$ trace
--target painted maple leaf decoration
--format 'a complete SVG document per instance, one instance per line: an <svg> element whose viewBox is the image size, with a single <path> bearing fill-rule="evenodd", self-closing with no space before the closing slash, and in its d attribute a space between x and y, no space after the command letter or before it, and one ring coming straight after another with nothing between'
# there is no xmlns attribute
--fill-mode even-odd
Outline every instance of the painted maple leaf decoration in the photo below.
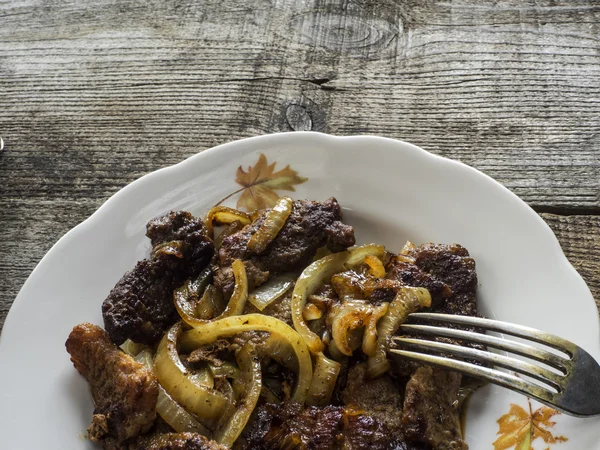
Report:
<svg viewBox="0 0 600 450"><path fill-rule="evenodd" d="M535 439L540 438L547 444L554 444L567 441L567 438L563 436L554 436L551 431L555 424L551 419L554 416L561 413L545 405L532 412L530 401L529 404L529 412L520 406L512 403L509 412L498 419L499 429L497 434L501 436L493 443L494 450L503 450L507 449L522 450L532 450L532 443Z"/></svg>
<svg viewBox="0 0 600 450"><path fill-rule="evenodd" d="M237 169L235 181L243 187L226 198L239 192L243 192L237 202L237 208L249 211L273 207L280 197L276 192L277 190L291 191L295 191L294 186L305 182L309 179L299 176L296 171L291 169L289 165L279 171L275 171L276 162L269 164L265 155L261 153L256 164L248 167L247 172L241 166Z"/></svg>

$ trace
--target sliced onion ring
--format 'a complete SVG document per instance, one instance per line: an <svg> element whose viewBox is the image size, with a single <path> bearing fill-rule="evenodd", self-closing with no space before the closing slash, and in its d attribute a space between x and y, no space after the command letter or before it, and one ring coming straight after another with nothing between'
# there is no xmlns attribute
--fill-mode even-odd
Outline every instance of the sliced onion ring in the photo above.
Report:
<svg viewBox="0 0 600 450"><path fill-rule="evenodd" d="M287 219L291 213L293 208L293 200L289 197L281 197L272 209L267 212L265 219L256 232L252 235L247 244L248 249L256 254L260 254L265 251L267 247L276 237L285 224Z"/></svg>
<svg viewBox="0 0 600 450"><path fill-rule="evenodd" d="M429 292L426 288L402 287L397 293L395 297L389 305L387 313L382 317L377 327L377 339L376 348L374 354L367 359L367 374L369 378L375 378L382 375L389 370L390 366L386 353L389 338L397 331L401 324L405 322L409 314L415 312L424 307L429 307L431 304L431 297Z"/></svg>
<svg viewBox="0 0 600 450"><path fill-rule="evenodd" d="M305 341L312 353L316 355L323 352L324 346L318 335L311 331L304 319L303 314L303 310L306 304L308 297L313 294L320 285L330 279L332 275L345 270L345 265L357 265L363 262L366 255L380 255L383 257L385 250L383 246L372 244L358 247L345 251L333 254L314 262L305 269L297 280L294 290L291 303L291 312L293 323L295 328Z"/></svg>
<svg viewBox="0 0 600 450"><path fill-rule="evenodd" d="M389 303L385 302L372 308L372 312L364 332L362 346L362 351L368 356L373 356L376 350L377 336L377 322L388 312Z"/></svg>
<svg viewBox="0 0 600 450"><path fill-rule="evenodd" d="M182 330L182 323L178 322L164 336L158 347L155 359L155 372L160 383L170 395L190 413L202 419L212 420L218 418L224 411L227 405L227 399L216 390L195 383L189 378L189 373L180 359L177 349L178 340Z"/></svg>
<svg viewBox="0 0 600 450"><path fill-rule="evenodd" d="M156 406L156 411L163 420L177 432L195 432L203 435L208 438L212 438L212 433L189 413L170 396L163 387L159 384L158 389L159 391ZM150 370L154 371L154 364L152 354L150 350L146 349L139 353L135 359L146 366Z"/></svg>
<svg viewBox="0 0 600 450"><path fill-rule="evenodd" d="M339 351L346 356L352 356L353 350L349 343L349 332L366 326L371 316L371 307L367 304L356 304L359 302L353 302L346 306L342 305L332 321L332 336Z"/></svg>
<svg viewBox="0 0 600 450"><path fill-rule="evenodd" d="M330 402L331 396L334 390L341 367L341 364L328 358L321 352L316 358L315 367L312 381L308 393L306 404L313 406L327 406Z"/></svg>
<svg viewBox="0 0 600 450"><path fill-rule="evenodd" d="M252 292L248 297L248 301L260 311L262 311L268 306L280 298L294 286L295 278L289 275L281 275L274 278L270 279Z"/></svg>
<svg viewBox="0 0 600 450"><path fill-rule="evenodd" d="M231 298L225 310L217 317L212 320L217 320L226 317L242 314L248 297L248 284L245 266L241 260L236 260L232 263L232 267L235 279L235 287ZM188 293L188 288L185 284L184 286L174 291L174 304L182 320L191 326L201 325L210 321L195 317L193 307L191 307L187 297Z"/></svg>
<svg viewBox="0 0 600 450"><path fill-rule="evenodd" d="M348 249L349 255L348 259L345 263L347 267L352 268L357 266L363 262L366 256L371 255L383 260L385 253L385 248L383 245L373 244L367 244L361 246L355 247Z"/></svg>
<svg viewBox="0 0 600 450"><path fill-rule="evenodd" d="M309 351L301 336L292 328L280 320L273 317L259 314L247 314L247 315L227 317L219 320L215 320L201 325L193 325L194 329L183 333L180 343L182 348L189 351L199 346L211 343L220 338L234 335L246 331L264 331L272 333L276 339L282 339L292 348L298 362L298 377L292 400L298 403L304 403L312 377L312 363Z"/></svg>
<svg viewBox="0 0 600 450"><path fill-rule="evenodd" d="M231 447L237 439L246 425L258 401L262 387L262 378L260 361L253 346L247 342L236 354L236 359L241 372L240 384L245 387L245 392L240 405L226 425L215 432L215 440L221 444Z"/></svg>
<svg viewBox="0 0 600 450"><path fill-rule="evenodd" d="M364 263L368 266L368 270L371 275L376 278L385 278L386 272L383 264L379 258L373 255L367 255L364 259Z"/></svg>
<svg viewBox="0 0 600 450"><path fill-rule="evenodd" d="M212 237L214 233L213 224L222 225L228 225L237 221L245 225L251 223L250 217L247 213L231 208L224 206L215 206L207 214L205 222L209 236Z"/></svg>

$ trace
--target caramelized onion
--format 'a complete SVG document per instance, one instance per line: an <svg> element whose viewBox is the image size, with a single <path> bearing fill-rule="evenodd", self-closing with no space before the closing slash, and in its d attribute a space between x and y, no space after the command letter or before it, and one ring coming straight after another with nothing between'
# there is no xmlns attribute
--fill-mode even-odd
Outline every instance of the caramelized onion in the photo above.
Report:
<svg viewBox="0 0 600 450"><path fill-rule="evenodd" d="M373 244L366 244L358 247L354 247L348 250L349 256L345 264L347 267L352 268L357 266L363 262L368 255L374 256L383 261L385 254L385 248L383 245Z"/></svg>
<svg viewBox="0 0 600 450"><path fill-rule="evenodd" d="M217 391L193 382L189 377L190 373L183 364L178 354L177 347L178 339L181 334L182 326L180 321L172 327L164 336L159 345L155 359L155 371L159 382L170 395L190 413L195 415L202 419L214 420L218 418L224 411L227 404L226 398Z"/></svg>
<svg viewBox="0 0 600 450"><path fill-rule="evenodd" d="M293 287L295 278L289 275L281 275L274 278L270 279L252 292L248 297L248 301L260 311L262 311L268 306L280 298Z"/></svg>
<svg viewBox="0 0 600 450"><path fill-rule="evenodd" d="M207 214L205 222L208 233L208 235L212 237L214 232L213 224L222 225L228 225L237 221L244 225L251 223L250 217L247 213L231 208L224 206L215 206Z"/></svg>
<svg viewBox="0 0 600 450"><path fill-rule="evenodd" d="M388 312L389 303L385 302L372 308L371 315L365 328L362 344L362 351L368 356L373 356L376 350L377 336L377 322Z"/></svg>
<svg viewBox="0 0 600 450"><path fill-rule="evenodd" d="M209 363L208 365L211 372L215 378L239 378L240 374L239 368L234 364L228 361L222 361L222 363L218 366L214 364Z"/></svg>
<svg viewBox="0 0 600 450"><path fill-rule="evenodd" d="M353 352L360 344L356 348L352 348L349 341L349 332L364 327L369 321L371 314L371 307L364 302L354 301L349 301L342 305L335 313L332 323L332 337L339 351L346 356L351 356Z"/></svg>
<svg viewBox="0 0 600 450"><path fill-rule="evenodd" d="M312 263L302 272L296 283L293 293L291 304L291 312L293 323L295 328L305 341L312 353L316 355L322 352L324 348L323 343L317 334L312 331L306 323L303 316L303 311L309 296L313 294L318 287L323 283L327 281L335 274L344 270L346 265L350 265L354 266L362 263L367 255L384 256L385 250L383 246L372 244L356 247L349 250L330 255Z"/></svg>
<svg viewBox="0 0 600 450"><path fill-rule="evenodd" d="M323 315L323 311L316 305L312 303L307 303L304 308L302 313L303 315L304 320L309 321L320 319Z"/></svg>
<svg viewBox="0 0 600 450"><path fill-rule="evenodd" d="M199 325L194 325L192 330L183 333L181 340L181 347L187 350L191 350L199 346L211 343L220 338L230 336L247 331L263 331L270 332L276 339L280 339L292 348L298 363L298 377L292 400L298 403L304 403L312 377L312 363L307 345L298 333L292 328L280 320L273 317L259 314L248 314L240 316L231 316Z"/></svg>
<svg viewBox="0 0 600 450"><path fill-rule="evenodd" d="M364 263L368 266L368 270L369 274L376 278L385 278L386 272L383 264L379 258L373 255L367 255L364 260Z"/></svg>
<svg viewBox="0 0 600 450"><path fill-rule="evenodd" d="M213 320L217 320L226 317L242 314L248 297L248 284L245 266L242 261L238 259L231 264L235 279L235 285L233 293L227 306L223 312ZM182 320L191 326L201 325L210 321L204 319L200 319L195 316L195 306L188 301L190 290L189 284L186 283L184 286L174 291L174 304Z"/></svg>
<svg viewBox="0 0 600 450"><path fill-rule="evenodd" d="M264 252L267 247L275 238L283 227L293 208L293 200L289 197L282 197L271 210L267 212L265 219L256 232L251 237L246 246L254 253L257 254Z"/></svg>
<svg viewBox="0 0 600 450"><path fill-rule="evenodd" d="M240 405L226 425L215 432L215 440L220 443L226 446L231 447L246 425L258 401L261 392L262 384L261 367L259 359L253 346L247 342L236 354L236 359L241 372L240 384L246 389Z"/></svg>
<svg viewBox="0 0 600 450"><path fill-rule="evenodd" d="M205 437L212 438L212 433L189 413L170 396L163 387L159 383L158 390L158 396L156 406L156 410L159 416L170 426L177 432L195 432L204 435ZM154 364L151 351L147 349L139 353L135 359L146 366L150 370L154 371Z"/></svg>
<svg viewBox="0 0 600 450"><path fill-rule="evenodd" d="M328 358L322 352L316 356L315 367L313 377L308 393L306 404L313 406L327 406L330 402L331 396L334 390L341 367L341 364Z"/></svg>
<svg viewBox="0 0 600 450"><path fill-rule="evenodd" d="M395 297L389 305L387 313L381 319L377 327L377 339L376 348L374 354L368 358L367 365L367 374L371 379L382 375L389 370L390 366L386 353L389 338L397 331L400 326L406 319L409 314L415 312L424 307L429 307L431 304L431 297L429 292L426 288L402 287L397 293Z"/></svg>
<svg viewBox="0 0 600 450"><path fill-rule="evenodd" d="M308 297L324 282L328 281L331 276L338 272L344 270L344 264L348 258L349 253L345 251L327 256L311 264L301 274L296 283L293 294L291 304L291 311L293 323L295 328L305 341L312 353L317 354L322 352L324 347L322 342L318 335L311 331L304 319L302 314Z"/></svg>
<svg viewBox="0 0 600 450"><path fill-rule="evenodd" d="M207 286L200 300L196 303L195 312L195 317L199 319L208 320L216 316L220 311L224 310L224 299L221 291L211 284Z"/></svg>

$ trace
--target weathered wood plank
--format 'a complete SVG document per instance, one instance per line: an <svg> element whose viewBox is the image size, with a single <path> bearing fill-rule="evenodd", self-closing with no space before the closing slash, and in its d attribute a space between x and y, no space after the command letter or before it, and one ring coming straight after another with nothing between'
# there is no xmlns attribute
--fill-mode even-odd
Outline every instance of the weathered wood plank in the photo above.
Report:
<svg viewBox="0 0 600 450"><path fill-rule="evenodd" d="M51 2L49 7L33 1L0 2L0 125L8 153L0 169L4 198L57 196L63 198L92 190L102 195L125 183L128 173L144 173L226 140L268 132L307 128L339 134L371 133L406 139L437 153L464 161L499 179L532 205L547 208L563 207L590 212L600 211L600 5L596 2L462 2L410 1L340 2L334 1L234 2L131 2Z"/></svg>
<svg viewBox="0 0 600 450"><path fill-rule="evenodd" d="M0 132L6 147L0 154L0 325L15 294L35 264L58 237L90 214L102 201L139 176L226 141L269 132L309 129L337 134L376 134L408 140L438 154L465 161L499 180L541 212L598 214L590 217L544 215L599 299L598 232L600 209L600 7L598 1L510 0L492 1L376 0L254 0L206 1L84 0L80 1L0 0Z"/></svg>
<svg viewBox="0 0 600 450"><path fill-rule="evenodd" d="M600 308L600 216L562 216L551 214L540 214L553 230L557 237L565 254L571 263L584 279L588 285L596 301L597 306Z"/></svg>

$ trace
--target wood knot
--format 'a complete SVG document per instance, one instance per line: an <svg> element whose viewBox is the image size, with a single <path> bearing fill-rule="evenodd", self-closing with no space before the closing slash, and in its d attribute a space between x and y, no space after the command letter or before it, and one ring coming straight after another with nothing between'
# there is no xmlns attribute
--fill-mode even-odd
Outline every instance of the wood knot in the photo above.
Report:
<svg viewBox="0 0 600 450"><path fill-rule="evenodd" d="M290 104L287 108L285 112L286 119L288 124L293 131L308 131L312 130L313 124L312 118L306 107L296 104Z"/></svg>
<svg viewBox="0 0 600 450"><path fill-rule="evenodd" d="M344 54L366 56L394 52L392 44L403 31L402 20L389 21L383 18L352 15L344 11L329 10L329 11L318 10L313 12L299 15L294 18L294 28L300 30L302 42L320 47L331 51L340 52Z"/></svg>

